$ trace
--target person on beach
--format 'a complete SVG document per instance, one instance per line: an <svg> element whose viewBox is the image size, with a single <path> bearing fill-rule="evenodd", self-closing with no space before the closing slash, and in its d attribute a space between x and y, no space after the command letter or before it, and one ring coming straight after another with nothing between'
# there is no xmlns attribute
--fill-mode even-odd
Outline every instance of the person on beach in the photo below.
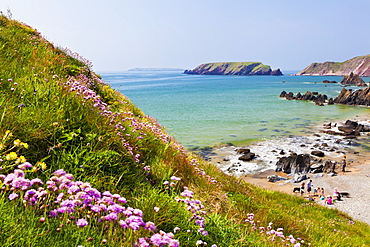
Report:
<svg viewBox="0 0 370 247"><path fill-rule="evenodd" d="M301 185L300 190L300 194L303 195L305 190L305 184L304 181Z"/></svg>
<svg viewBox="0 0 370 247"><path fill-rule="evenodd" d="M334 199L340 201L341 199L340 193L338 192L337 188L335 188L333 194Z"/></svg>
<svg viewBox="0 0 370 247"><path fill-rule="evenodd" d="M342 162L342 172L345 172L346 164L346 155L344 155Z"/></svg>
<svg viewBox="0 0 370 247"><path fill-rule="evenodd" d="M310 195L312 188L312 180L310 180L307 184L307 193Z"/></svg>
<svg viewBox="0 0 370 247"><path fill-rule="evenodd" d="M313 196L318 196L318 192L319 188L314 188L313 191Z"/></svg>
<svg viewBox="0 0 370 247"><path fill-rule="evenodd" d="M328 196L325 200L325 204L330 205L334 204L333 203L333 200L331 196Z"/></svg>

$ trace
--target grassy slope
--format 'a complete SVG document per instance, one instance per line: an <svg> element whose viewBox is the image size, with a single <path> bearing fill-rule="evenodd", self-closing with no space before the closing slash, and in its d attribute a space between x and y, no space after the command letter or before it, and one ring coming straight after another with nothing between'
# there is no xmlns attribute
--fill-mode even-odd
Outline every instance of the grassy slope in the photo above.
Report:
<svg viewBox="0 0 370 247"><path fill-rule="evenodd" d="M285 236L292 235L305 241L302 246L311 243L315 246L355 246L370 245L370 227L357 221L354 225L349 217L337 211L323 208L296 197L260 189L223 174L214 167L195 157L165 133L155 120L146 116L125 97L104 84L91 70L87 61L70 52L55 47L42 38L36 31L27 26L0 16L0 91L0 131L2 167L2 174L10 173L15 167L15 160L7 160L6 156L10 151L17 151L18 156L23 155L35 168L26 173L29 178L39 178L46 182L56 169L63 169L74 175L75 180L89 182L100 191L108 190L126 197L128 206L142 209L145 221L153 221L160 230L171 232L176 226L181 228L174 236L183 246L194 246L198 239L219 246L282 246L281 239L274 234L268 235L252 229L254 224L245 221L248 213L254 213L257 228L273 222L273 228L283 227ZM49 208L53 207L54 203L32 206L23 204L22 200L8 200L10 193L4 185L0 200L0 241L3 246L100 246L130 246L141 237L150 237L153 233L146 230L134 231L122 228L113 222L97 222L97 215L84 213L82 209L70 215L65 215L60 218L47 218ZM205 208L207 214L198 217L206 217L204 229L209 232L207 236L200 234L198 225L189 220L191 214L181 202L177 202L174 198L179 197L184 185L188 187ZM95 102L87 96L91 92L97 93L106 105L94 106ZM174 175L182 179L169 189L162 183ZM75 217L89 219L89 225L82 228L75 226ZM12 143L17 138L29 145L28 149ZM13 133L13 137L5 138L7 129ZM46 223L38 222L41 216L46 216ZM45 162L48 168L43 167L39 162ZM154 207L161 208L156 214ZM150 167L150 172L143 168Z"/></svg>

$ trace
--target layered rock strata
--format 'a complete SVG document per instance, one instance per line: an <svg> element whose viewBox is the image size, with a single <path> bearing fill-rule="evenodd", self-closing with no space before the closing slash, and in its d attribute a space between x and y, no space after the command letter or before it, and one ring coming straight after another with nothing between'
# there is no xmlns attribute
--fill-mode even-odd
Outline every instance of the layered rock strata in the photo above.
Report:
<svg viewBox="0 0 370 247"><path fill-rule="evenodd" d="M305 75L326 76L328 75L333 76L340 76L349 75L351 72L360 76L370 76L370 54L365 56L361 56L350 59L343 62L331 62L317 63L313 63L295 75Z"/></svg>

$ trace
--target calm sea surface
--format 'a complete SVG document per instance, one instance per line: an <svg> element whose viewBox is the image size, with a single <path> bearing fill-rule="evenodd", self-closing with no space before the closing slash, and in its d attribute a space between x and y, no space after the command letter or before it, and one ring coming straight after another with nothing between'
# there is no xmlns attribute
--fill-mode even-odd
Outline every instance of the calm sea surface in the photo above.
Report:
<svg viewBox="0 0 370 247"><path fill-rule="evenodd" d="M186 147L195 147L212 146L219 143L232 143L236 145L248 144L252 141L292 135L304 135L308 127L329 121L340 120L363 114L370 108L336 105L315 106L312 102L300 101L289 101L278 97L283 90L294 93L310 91L326 94L330 97L336 97L342 88L339 84L323 84L322 80L332 80L341 81L342 77L304 76L220 76L186 75L179 71L124 71L115 73L101 73L103 80L125 95L146 114L156 118L167 131ZM369 78L364 78L367 83Z"/></svg>

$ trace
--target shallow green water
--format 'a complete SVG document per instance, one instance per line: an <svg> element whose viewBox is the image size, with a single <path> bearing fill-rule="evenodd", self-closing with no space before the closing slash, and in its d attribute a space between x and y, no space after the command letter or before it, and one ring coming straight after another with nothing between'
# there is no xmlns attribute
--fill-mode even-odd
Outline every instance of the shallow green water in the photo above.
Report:
<svg viewBox="0 0 370 247"><path fill-rule="evenodd" d="M133 103L143 110L146 114L154 117L181 143L186 147L205 146L211 146L220 143L232 143L241 145L252 141L290 135L302 135L307 131L307 127L316 125L323 122L345 119L367 113L369 108L339 105L316 106L312 102L302 101L288 101L278 97L283 90L293 93L311 91L326 94L330 97L337 96L342 88L339 84L322 84L322 80L333 80L340 81L342 77L302 76L218 76L186 75L179 71L126 71L115 73L101 73L104 80L130 98ZM366 83L370 79L365 78Z"/></svg>

